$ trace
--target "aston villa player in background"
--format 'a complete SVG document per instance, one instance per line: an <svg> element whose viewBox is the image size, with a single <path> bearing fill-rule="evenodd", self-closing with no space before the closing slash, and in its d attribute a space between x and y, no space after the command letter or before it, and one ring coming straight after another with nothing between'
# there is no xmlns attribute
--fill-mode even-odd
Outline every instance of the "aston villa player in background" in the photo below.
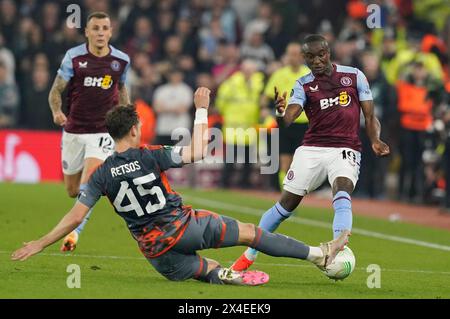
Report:
<svg viewBox="0 0 450 319"><path fill-rule="evenodd" d="M351 195L358 180L361 155L361 144L358 134L360 126L360 111L364 114L367 134L372 144L372 149L377 156L387 156L390 152L389 147L380 138L381 125L374 114L374 107L371 90L364 74L356 68L331 63L329 45L322 35L311 35L306 37L302 45L302 52L305 61L311 72L299 78L293 85L288 106L286 108L286 92L276 98L276 106L279 126L289 126L304 110L309 120L309 127L304 137L302 145L296 150L292 163L283 183L283 190L280 200L263 215L259 225L262 229L273 232L283 220L289 217L305 196L320 186L327 179L332 188L333 198L332 206L334 210L333 231L335 239L345 230L352 230L352 220ZM257 250L249 248L232 266L232 270L241 271L247 269L256 260ZM277 88L274 96L278 95Z"/></svg>
<svg viewBox="0 0 450 319"><path fill-rule="evenodd" d="M49 95L49 102L55 124L63 127L62 146L62 165L66 189L70 197L74 198L85 189L90 176L95 170L114 151L114 143L107 131L105 124L106 113L116 105L128 105L130 101L125 85L126 76L130 65L129 56L108 44L112 34L111 22L108 14L101 12L94 12L88 16L85 32L87 42L70 49L66 53L58 71ZM90 216L90 211L83 223L75 230L65 237L61 249L63 251L71 251L75 249L79 235ZM62 104L62 93L68 87L67 100L68 114L64 114L61 108Z"/></svg>

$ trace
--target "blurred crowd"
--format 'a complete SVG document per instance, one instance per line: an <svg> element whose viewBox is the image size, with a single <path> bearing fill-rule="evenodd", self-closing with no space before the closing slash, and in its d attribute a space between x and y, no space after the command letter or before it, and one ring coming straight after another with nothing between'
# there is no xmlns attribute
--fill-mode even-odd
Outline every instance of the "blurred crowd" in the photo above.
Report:
<svg viewBox="0 0 450 319"><path fill-rule="evenodd" d="M266 86L272 75L284 67L304 67L298 44L309 33L321 33L330 43L333 62L358 67L365 73L371 85L377 115L382 125L382 138L391 146L392 157L375 159L362 125L363 156L360 179L355 196L378 198L392 197L409 202L440 204L450 209L450 109L449 102L450 8L448 1L420 0L314 0L96 0L74 1L0 0L0 128L16 128L56 130L47 101L49 90L65 52L70 48L84 42L83 29L87 15L94 11L105 11L112 16L113 34L111 44L129 54L132 64L127 83L132 99L136 104L144 122L144 142L171 144L171 132L178 127L191 128L193 109L193 90L198 86L210 87L213 97L210 125L221 128L273 127L273 97ZM80 4L82 15L82 29L70 28L66 23L68 4ZM376 4L380 10L379 28L368 28L368 4ZM248 146L258 141L254 139L229 137L225 147ZM256 187L248 184L252 164L245 164L243 169L241 186ZM232 186L232 166L224 169L223 186Z"/></svg>

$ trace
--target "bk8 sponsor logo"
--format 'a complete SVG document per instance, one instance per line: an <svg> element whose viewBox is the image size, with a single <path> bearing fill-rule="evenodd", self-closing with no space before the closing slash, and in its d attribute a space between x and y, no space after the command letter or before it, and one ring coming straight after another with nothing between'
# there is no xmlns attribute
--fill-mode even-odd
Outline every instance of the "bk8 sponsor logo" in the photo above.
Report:
<svg viewBox="0 0 450 319"><path fill-rule="evenodd" d="M106 90L107 89L111 88L112 84L113 86L113 81L111 75L106 75L103 77L86 77L85 76L83 85L86 87L99 87Z"/></svg>
<svg viewBox="0 0 450 319"><path fill-rule="evenodd" d="M320 101L320 105L322 110L329 108L330 106L339 105L343 107L345 107L349 105L351 101L351 98L346 91L342 91L344 92L340 92L339 96L333 98L329 98L321 99Z"/></svg>

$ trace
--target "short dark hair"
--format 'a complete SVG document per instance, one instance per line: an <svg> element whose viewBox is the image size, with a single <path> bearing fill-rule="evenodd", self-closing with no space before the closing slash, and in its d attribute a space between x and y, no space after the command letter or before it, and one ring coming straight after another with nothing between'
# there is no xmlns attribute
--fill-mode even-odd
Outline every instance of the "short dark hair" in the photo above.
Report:
<svg viewBox="0 0 450 319"><path fill-rule="evenodd" d="M106 18L110 18L110 17L107 13L99 11L97 11L90 14L89 15L87 19L86 24L93 18L101 19Z"/></svg>
<svg viewBox="0 0 450 319"><path fill-rule="evenodd" d="M139 118L135 106L131 104L127 105L120 105L115 107L106 113L106 127L109 133L114 140L119 140L125 137L129 132L133 126L139 124Z"/></svg>
<svg viewBox="0 0 450 319"><path fill-rule="evenodd" d="M318 42L322 44L328 50L329 50L329 46L327 41L325 37L319 34L310 34L304 38L302 45L302 50L304 50L304 47L311 43L316 43Z"/></svg>
<svg viewBox="0 0 450 319"><path fill-rule="evenodd" d="M303 41L303 44L311 43L316 42L323 42L327 43L327 41L325 37L319 34L311 34L307 36L306 36Z"/></svg>

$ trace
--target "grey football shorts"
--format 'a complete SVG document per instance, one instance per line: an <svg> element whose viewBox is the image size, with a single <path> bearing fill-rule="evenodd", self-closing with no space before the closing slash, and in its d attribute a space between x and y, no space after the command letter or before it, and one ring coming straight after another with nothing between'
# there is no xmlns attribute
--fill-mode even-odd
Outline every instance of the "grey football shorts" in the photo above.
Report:
<svg viewBox="0 0 450 319"><path fill-rule="evenodd" d="M186 280L191 278L200 279L206 277L207 265L206 259L197 254L197 250L212 248L228 247L237 245L239 232L238 225L236 220L226 216L222 216L212 212L204 210L194 210L192 214L191 219L184 233L178 242L169 250L160 256L148 259L156 270L169 280L178 281Z"/></svg>

